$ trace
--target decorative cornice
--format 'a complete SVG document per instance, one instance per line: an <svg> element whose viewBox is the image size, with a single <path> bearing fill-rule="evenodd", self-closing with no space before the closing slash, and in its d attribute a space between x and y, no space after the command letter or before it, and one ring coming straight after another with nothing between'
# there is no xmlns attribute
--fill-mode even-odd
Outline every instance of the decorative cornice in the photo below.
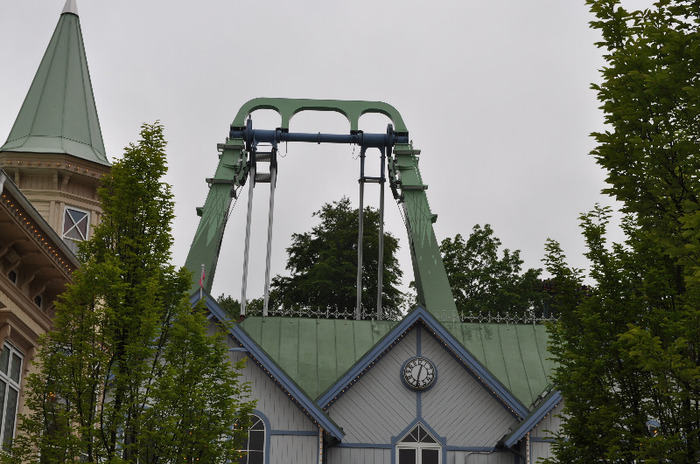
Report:
<svg viewBox="0 0 700 464"><path fill-rule="evenodd" d="M67 280L71 280L71 275L80 265L79 261L57 234L35 209L9 177L5 176L2 193L0 197L0 205L8 211L10 217L14 219L17 224L24 229L27 235L45 255L55 263L56 267L64 272Z"/></svg>
<svg viewBox="0 0 700 464"><path fill-rule="evenodd" d="M30 318L37 324L38 328L44 332L48 331L52 325L52 321L50 317L34 304L29 297L8 280L6 276L0 276L0 286L7 297L19 308L23 308ZM11 324L16 326L16 320L22 320L12 310L7 307L0 309L0 323L8 319ZM37 334L35 330L30 328L24 321L22 321L23 333L28 333L33 336L35 341ZM31 307L31 311L26 310Z"/></svg>
<svg viewBox="0 0 700 464"><path fill-rule="evenodd" d="M78 159L70 160L64 155L57 155L45 160L28 158L28 154L9 152L3 152L0 156L0 168L5 169L11 169L15 168L20 169L37 169L52 169L70 172L100 180L105 174L109 172L109 168L95 163L82 162ZM55 159L59 157L64 158L59 161ZM93 166L97 166L96 170Z"/></svg>
<svg viewBox="0 0 700 464"><path fill-rule="evenodd" d="M10 195L3 193L1 197L1 203L15 219L16 223L24 229L32 240L56 265L58 269L62 270L67 280L70 280L70 276L77 268L67 254L61 251L62 247L49 237L47 232L41 229L31 217L22 210L16 201Z"/></svg>

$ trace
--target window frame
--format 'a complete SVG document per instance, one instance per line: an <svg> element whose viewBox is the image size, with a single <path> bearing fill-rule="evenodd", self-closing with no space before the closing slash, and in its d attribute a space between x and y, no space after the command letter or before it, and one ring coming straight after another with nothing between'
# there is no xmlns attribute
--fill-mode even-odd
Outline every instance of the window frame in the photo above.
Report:
<svg viewBox="0 0 700 464"><path fill-rule="evenodd" d="M263 416L256 413L250 414L251 420L250 428L248 427L246 440L244 446L240 451L245 453L245 455L238 459L237 464L250 464L250 452L259 452L261 456L260 462L264 464L266 463L267 455L266 449L268 440L268 432L265 418ZM260 449L250 449L251 437L251 431L257 432L262 431L263 437ZM259 425L261 428L257 429L253 428Z"/></svg>
<svg viewBox="0 0 700 464"><path fill-rule="evenodd" d="M415 464L422 464L422 450L433 450L437 451L437 464L442 464L443 447L439 440L431 433L427 429L423 424L419 423L412 427L411 427L395 445L395 464L400 464L400 450L414 450L415 454ZM417 428L429 437L433 441L420 441L420 431L418 434L418 441L406 441Z"/></svg>
<svg viewBox="0 0 700 464"><path fill-rule="evenodd" d="M5 384L4 388L0 387L1 391L2 402L0 405L0 448L5 449L10 445L14 439L17 421L21 392L21 385L23 377L24 354L12 344L6 340L0 353L0 360L3 352L8 349L7 373L3 371L0 364L0 382ZM10 396L9 392L12 388L16 393L13 408L13 416L11 424L12 429L8 438L7 433L8 419L8 405ZM19 359L19 368L16 375L17 379L13 379L13 369L15 366L15 358Z"/></svg>
<svg viewBox="0 0 700 464"><path fill-rule="evenodd" d="M67 240L74 242L79 242L88 240L90 232L90 211L84 210L80 208L68 205L64 205L63 215L62 220L61 236L64 242ZM77 223L74 222L72 218L68 212L68 210L72 210L81 213L85 214L85 219L86 223L85 232L84 238L80 239L75 238L67 236L68 233L74 229L76 229L79 235L83 235ZM66 215L70 216L73 223L71 227L66 231Z"/></svg>

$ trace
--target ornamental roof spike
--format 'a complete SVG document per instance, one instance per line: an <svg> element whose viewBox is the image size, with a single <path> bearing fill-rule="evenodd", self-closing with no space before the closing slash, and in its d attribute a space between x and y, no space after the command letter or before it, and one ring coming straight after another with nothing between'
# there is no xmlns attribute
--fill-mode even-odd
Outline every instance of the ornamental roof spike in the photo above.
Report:
<svg viewBox="0 0 700 464"><path fill-rule="evenodd" d="M77 4L76 0L66 0L62 14L69 13L78 16Z"/></svg>

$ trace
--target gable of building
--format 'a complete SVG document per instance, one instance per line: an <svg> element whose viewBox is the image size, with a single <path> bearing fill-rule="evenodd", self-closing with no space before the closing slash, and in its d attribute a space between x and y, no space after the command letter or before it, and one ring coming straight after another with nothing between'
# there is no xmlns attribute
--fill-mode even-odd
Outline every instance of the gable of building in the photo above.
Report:
<svg viewBox="0 0 700 464"><path fill-rule="evenodd" d="M276 364L265 351L260 348L238 324L232 326L228 325L232 355L236 360L243 356L247 359L249 367L255 369L247 372L251 375L259 376L262 372L286 398L285 407L291 405L295 407L313 423L316 428L326 434L329 440L341 440L344 434L341 428L331 420L315 401L306 394L293 379ZM210 313L210 317L217 325L221 321L228 321L225 313L219 308L214 299L207 295L200 295L196 293L191 296L190 301L192 305L203 304ZM266 386L266 391L273 390L268 383L259 383Z"/></svg>
<svg viewBox="0 0 700 464"><path fill-rule="evenodd" d="M334 395L332 389L341 390L346 387L342 380L344 375L350 380L358 375L391 344L391 333L400 323L387 321L367 321L272 317L249 317L239 325L270 357L283 370L302 388L309 397L316 398L324 408ZM513 407L523 416L527 415L534 399L549 386L548 377L554 367L547 353L547 335L545 326L537 325L448 323L442 326L425 309L412 314L415 319L429 320L441 340L450 346L453 352L460 351L464 362L473 364L473 371L502 396L512 398ZM400 324L409 324L410 315Z"/></svg>
<svg viewBox="0 0 700 464"><path fill-rule="evenodd" d="M556 366L548 351L548 335L546 326L541 324L514 324L446 323L446 327L458 343L466 349L516 397L528 410L532 409L542 393L549 390L551 386L551 376Z"/></svg>
<svg viewBox="0 0 700 464"><path fill-rule="evenodd" d="M362 378L328 407L328 413L333 420L342 426L346 435L341 446L356 446L393 448L406 429L418 423L426 427L443 446L456 446L473 449L493 448L497 442L517 421L517 416L487 389L437 340L425 326L418 324L412 327ZM433 385L427 390L415 390L406 385L402 378L403 367L411 359L418 356L429 359L435 367L437 376Z"/></svg>
<svg viewBox="0 0 700 464"><path fill-rule="evenodd" d="M424 309L418 308L398 322L337 320L273 317L250 317L233 326L231 333L240 353L246 353L262 373L318 426L320 417L341 432L326 451L342 461L354 454L366 459L371 455L380 460L395 458L398 443L411 427L424 427L438 441L444 459L460 459L470 453L493 454L493 459L502 460L509 452L500 449L519 449L532 442L523 439L531 432L524 429L539 424L538 413L545 417L557 404L541 399L551 388L548 377L554 366L549 360L547 352L547 334L544 326L505 324L442 324ZM438 371L438 380L428 391L418 391L408 388L401 380L402 365L415 356L423 356L432 360ZM206 296L207 304L215 318L226 319L215 302ZM542 439L543 448L539 454L549 452L549 443ZM270 404L260 410L275 410L277 406ZM510 438L508 445L502 448L504 437Z"/></svg>
<svg viewBox="0 0 700 464"><path fill-rule="evenodd" d="M240 324L241 328L261 347L280 368L292 378L309 397L317 400L328 390L365 355L384 338L397 323L393 321L360 321L336 319L295 318L285 317L248 317Z"/></svg>

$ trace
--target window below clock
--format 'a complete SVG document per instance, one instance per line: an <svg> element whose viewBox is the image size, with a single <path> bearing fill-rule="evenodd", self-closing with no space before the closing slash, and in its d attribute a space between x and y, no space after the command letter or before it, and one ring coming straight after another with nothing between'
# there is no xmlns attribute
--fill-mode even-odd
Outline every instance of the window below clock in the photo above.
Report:
<svg viewBox="0 0 700 464"><path fill-rule="evenodd" d="M396 445L396 464L441 464L442 452L442 448L435 438L426 431L424 427L419 424L414 428Z"/></svg>

